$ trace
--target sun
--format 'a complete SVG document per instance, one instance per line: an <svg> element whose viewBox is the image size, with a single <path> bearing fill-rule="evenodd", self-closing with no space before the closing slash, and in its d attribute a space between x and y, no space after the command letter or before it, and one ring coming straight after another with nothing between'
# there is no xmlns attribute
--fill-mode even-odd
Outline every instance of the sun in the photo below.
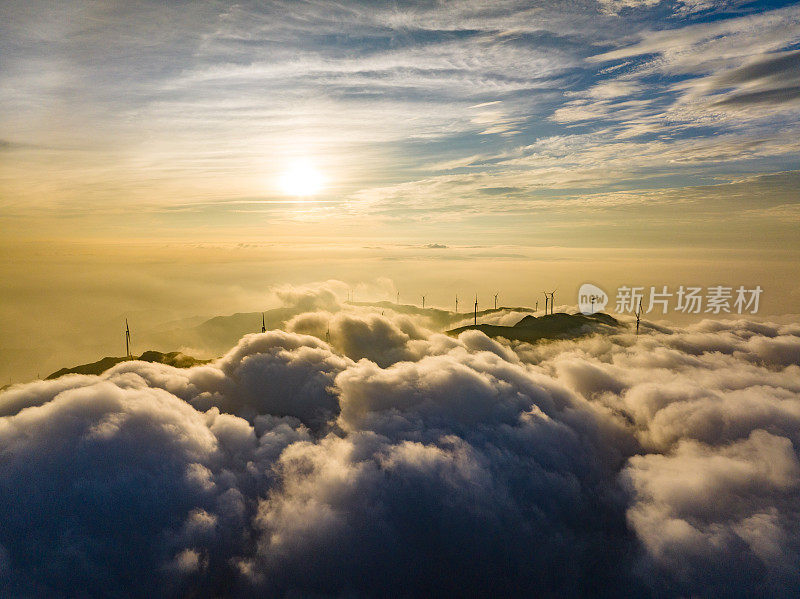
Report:
<svg viewBox="0 0 800 599"><path fill-rule="evenodd" d="M288 195L300 197L306 197L315 195L323 189L324 182L324 177L314 166L309 160L299 160L292 163L284 173L280 176L280 186L283 192Z"/></svg>

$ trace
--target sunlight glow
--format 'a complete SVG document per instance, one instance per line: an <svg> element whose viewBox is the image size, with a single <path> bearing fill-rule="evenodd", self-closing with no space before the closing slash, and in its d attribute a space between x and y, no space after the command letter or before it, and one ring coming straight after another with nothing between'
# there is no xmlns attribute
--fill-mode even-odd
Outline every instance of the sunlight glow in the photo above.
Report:
<svg viewBox="0 0 800 599"><path fill-rule="evenodd" d="M302 197L312 196L318 193L322 190L324 182L324 178L309 160L300 160L293 163L283 174L280 179L280 186L283 192L288 195Z"/></svg>

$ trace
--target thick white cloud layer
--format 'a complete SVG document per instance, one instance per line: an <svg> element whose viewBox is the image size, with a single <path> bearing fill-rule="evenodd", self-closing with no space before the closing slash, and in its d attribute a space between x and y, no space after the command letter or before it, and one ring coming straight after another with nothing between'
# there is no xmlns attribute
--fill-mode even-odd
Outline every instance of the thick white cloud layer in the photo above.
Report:
<svg viewBox="0 0 800 599"><path fill-rule="evenodd" d="M10 596L497 596L656 595L792 595L800 583L800 328L742 321L704 322L689 329L651 330L637 338L629 332L537 344L502 344L472 330L455 339L433 332L423 317L338 304L334 296L320 298L308 291L308 311L289 321L288 330L249 335L217 362L186 370L139 362L122 363L100 376L72 376L11 387L0 398L0 583Z"/></svg>

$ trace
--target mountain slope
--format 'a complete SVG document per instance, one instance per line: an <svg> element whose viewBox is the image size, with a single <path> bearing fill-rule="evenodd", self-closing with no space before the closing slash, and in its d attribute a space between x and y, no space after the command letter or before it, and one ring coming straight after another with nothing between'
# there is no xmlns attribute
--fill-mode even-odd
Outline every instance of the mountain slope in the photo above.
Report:
<svg viewBox="0 0 800 599"><path fill-rule="evenodd" d="M554 339L573 338L601 331L609 331L621 327L620 323L608 314L600 313L590 315L576 314L557 313L538 317L527 315L513 326L505 326L485 324L469 325L446 331L447 334L455 336L467 330L479 330L490 337L501 337L511 340L533 342L542 339Z"/></svg>
<svg viewBox="0 0 800 599"><path fill-rule="evenodd" d="M163 353L157 351L151 350L144 352L140 357L106 357L96 362L75 366L71 368L63 368L47 376L46 379L54 379L67 374L74 374L99 375L117 364L122 362L135 360L155 363L159 363L181 368L186 368L197 365L207 363L209 360L199 360L178 352Z"/></svg>

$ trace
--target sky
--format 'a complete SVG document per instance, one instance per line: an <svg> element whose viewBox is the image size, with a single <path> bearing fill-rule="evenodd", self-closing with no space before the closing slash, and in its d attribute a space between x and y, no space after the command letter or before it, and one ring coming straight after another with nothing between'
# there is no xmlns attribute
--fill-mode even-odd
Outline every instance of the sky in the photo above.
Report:
<svg viewBox="0 0 800 599"><path fill-rule="evenodd" d="M355 285L389 278L410 302L427 292L430 304L449 306L455 293L478 293L484 302L500 289L508 302L533 304L542 289L562 288L565 304L587 280L612 293L621 285L761 285L763 315L796 314L800 291L795 274L799 254L800 6L788 2L614 1L543 2L3 2L0 7L0 289L5 294L0 316L7 346L19 347L57 320L60 329L92 337L101 323L133 311L171 310L170 317L260 309L274 285L340 279Z"/></svg>
<svg viewBox="0 0 800 599"><path fill-rule="evenodd" d="M391 231L398 237L477 238L493 241L673 245L675 229L684 243L782 245L796 239L798 53L800 8L795 5L731 2L503 2L435 3L282 2L253 3L44 2L4 3L1 50L2 213L14 236L111 238L344 234L355 237L365 221L374 223L375 235ZM319 193L299 201L280 187L281 177L299 162L312 165L324 181Z"/></svg>

